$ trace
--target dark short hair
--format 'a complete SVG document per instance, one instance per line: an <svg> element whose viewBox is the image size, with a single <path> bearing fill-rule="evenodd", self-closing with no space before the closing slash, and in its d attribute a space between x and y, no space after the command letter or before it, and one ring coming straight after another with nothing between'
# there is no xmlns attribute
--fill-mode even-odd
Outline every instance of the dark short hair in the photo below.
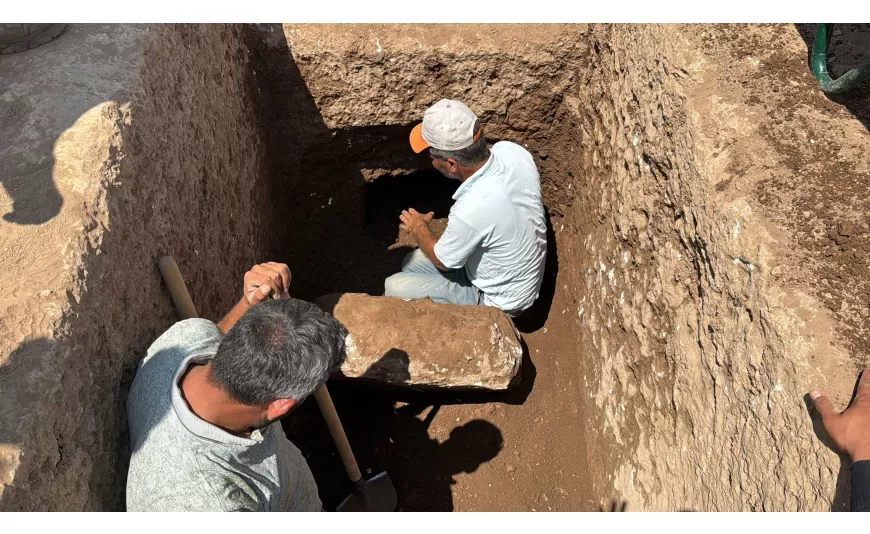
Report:
<svg viewBox="0 0 870 534"><path fill-rule="evenodd" d="M291 298L269 300L259 303L243 315L223 338L212 361L210 379L238 402L248 405L258 405L289 397L300 403L323 384L331 372L343 363L345 356L345 338L348 330L332 316L311 303Z"/></svg>
<svg viewBox="0 0 870 534"><path fill-rule="evenodd" d="M465 148L454 151L449 151L437 149L433 147L429 147L429 153L433 157L440 160L446 160L451 158L464 167L471 167L484 161L489 154L489 149L486 143L485 135L482 131L482 125L479 120L475 122L473 133L476 135L480 132L480 137L471 145Z"/></svg>

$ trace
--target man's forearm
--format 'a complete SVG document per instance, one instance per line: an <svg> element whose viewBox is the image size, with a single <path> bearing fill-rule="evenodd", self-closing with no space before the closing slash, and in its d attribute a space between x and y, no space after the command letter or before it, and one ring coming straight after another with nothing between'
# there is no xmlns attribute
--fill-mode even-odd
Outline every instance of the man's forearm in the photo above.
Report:
<svg viewBox="0 0 870 534"><path fill-rule="evenodd" d="M235 324L251 307L246 298L242 297L241 299L226 315L217 325L220 331L225 335Z"/></svg>
<svg viewBox="0 0 870 534"><path fill-rule="evenodd" d="M439 269L443 271L449 270L437 258L434 251L435 246L438 241L427 225L422 224L415 230L414 235L420 248L431 262Z"/></svg>

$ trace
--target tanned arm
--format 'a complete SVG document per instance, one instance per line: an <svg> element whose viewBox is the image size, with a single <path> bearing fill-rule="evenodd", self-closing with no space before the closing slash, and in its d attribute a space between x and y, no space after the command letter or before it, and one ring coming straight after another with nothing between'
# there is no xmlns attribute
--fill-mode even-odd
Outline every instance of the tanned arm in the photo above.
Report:
<svg viewBox="0 0 870 534"><path fill-rule="evenodd" d="M256 265L246 273L244 278L243 297L226 315L217 325L220 331L225 335L245 313L258 303L269 298L289 298L289 288L292 277L287 265L273 262Z"/></svg>
<svg viewBox="0 0 870 534"><path fill-rule="evenodd" d="M827 434L839 451L848 454L852 461L851 500L851 511L870 511L870 367L862 372L853 400L845 411L838 413L829 397L818 390L811 391L810 396L816 409L821 416L822 424Z"/></svg>
<svg viewBox="0 0 870 534"><path fill-rule="evenodd" d="M421 214L412 208L402 212L400 218L402 222L399 228L413 235L417 242L420 248L427 257L439 270L448 271L449 269L442 264L440 260L436 257L434 249L438 240L434 235L428 225L434 217L434 213Z"/></svg>
<svg viewBox="0 0 870 534"><path fill-rule="evenodd" d="M225 335L235 324L252 306L247 301L244 296L224 317L221 321L217 323L218 329Z"/></svg>

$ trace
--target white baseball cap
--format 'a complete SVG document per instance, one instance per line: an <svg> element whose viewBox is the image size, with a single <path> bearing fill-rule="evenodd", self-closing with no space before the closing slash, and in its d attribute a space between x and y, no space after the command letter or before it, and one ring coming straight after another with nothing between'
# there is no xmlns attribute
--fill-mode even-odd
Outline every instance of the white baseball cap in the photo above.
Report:
<svg viewBox="0 0 870 534"><path fill-rule="evenodd" d="M479 139L483 129L474 136L474 126L478 118L465 104L454 100L442 99L425 111L422 123L413 128L410 135L410 144L415 153L419 153L430 147L441 150L452 151L459 150L470 146Z"/></svg>

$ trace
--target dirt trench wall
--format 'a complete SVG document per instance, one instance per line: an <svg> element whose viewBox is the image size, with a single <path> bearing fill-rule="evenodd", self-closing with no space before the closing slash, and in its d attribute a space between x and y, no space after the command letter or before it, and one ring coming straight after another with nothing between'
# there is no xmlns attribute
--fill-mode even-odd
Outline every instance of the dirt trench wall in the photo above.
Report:
<svg viewBox="0 0 870 534"><path fill-rule="evenodd" d="M729 109L727 95L716 92L716 85L698 97L699 83L713 58L705 57L686 35L699 30L683 27L633 26L593 26L589 68L579 71L577 84L566 93L548 163L554 165L548 172L572 175L576 194L560 237L560 273L573 288L581 354L585 365L590 419L586 427L589 443L596 443L591 463L596 491L606 495L611 485L633 510L828 510L835 499L840 461L816 437L802 397L812 379L819 379L819 362L811 363L814 354L825 353L829 369L843 363L841 350L830 345L830 334L813 338L806 330L831 331L821 307L808 295L770 302L784 292L767 274L781 259L772 252L780 239L743 197L722 195L716 185L735 175L714 158L737 137L710 113L710 103Z"/></svg>
<svg viewBox="0 0 870 534"><path fill-rule="evenodd" d="M423 110L441 98L458 98L478 111L480 117L489 127L486 134L495 139L520 138L536 152L546 152L544 142L563 92L571 82L575 71L565 67L585 57L584 25L498 25L378 24L345 26L295 24L283 26L294 57L328 128L339 128L394 124L404 125L419 122Z"/></svg>
<svg viewBox="0 0 870 534"><path fill-rule="evenodd" d="M58 217L36 228L9 226L5 238L20 238L19 253L44 253L40 270L53 274L20 294L29 309L4 317L0 375L0 430L4 456L0 466L1 510L122 510L128 450L123 411L125 395L137 363L152 340L177 319L156 267L157 258L167 253L176 257L201 316L217 319L236 301L245 269L262 258L264 227L263 149L260 142L240 27L222 26L74 26L52 45L30 52L45 69L28 73L41 76L42 89L29 89L32 111L17 127L47 139L55 159L52 176L65 205ZM52 130L43 127L59 115L42 101L77 102L79 93L91 100L71 126L63 125L52 148ZM40 234L40 247L21 247L21 243ZM66 77L57 85L49 82L57 77ZM61 68L68 60L74 68Z"/></svg>
<svg viewBox="0 0 870 534"><path fill-rule="evenodd" d="M575 81L578 67L584 66L588 56L585 24L542 25L507 25L467 24L456 26L429 24L381 24L336 26L312 24L286 24L283 28L295 62L326 127L333 130L352 129L358 130L381 125L399 126L401 143L394 152L407 153L407 127L420 121L426 108L443 98L458 99L470 106L487 126L486 135L491 141L509 140L521 143L540 158L547 158L549 150L548 138L565 90ZM563 195L554 187L544 191L552 200Z"/></svg>

